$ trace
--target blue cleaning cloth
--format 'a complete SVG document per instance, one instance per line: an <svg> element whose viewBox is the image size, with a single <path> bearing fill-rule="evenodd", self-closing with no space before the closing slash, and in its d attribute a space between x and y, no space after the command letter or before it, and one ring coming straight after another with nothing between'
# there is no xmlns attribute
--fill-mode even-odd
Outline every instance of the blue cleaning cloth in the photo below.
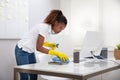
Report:
<svg viewBox="0 0 120 80"><path fill-rule="evenodd" d="M69 60L65 61L61 61L59 57L53 57L52 60L54 62L58 62L65 63L69 63L70 61Z"/></svg>

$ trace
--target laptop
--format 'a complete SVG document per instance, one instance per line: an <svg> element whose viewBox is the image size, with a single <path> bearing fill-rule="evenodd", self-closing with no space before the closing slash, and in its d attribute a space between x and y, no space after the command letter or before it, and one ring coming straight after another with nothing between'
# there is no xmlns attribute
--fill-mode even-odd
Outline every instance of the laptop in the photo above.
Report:
<svg viewBox="0 0 120 80"><path fill-rule="evenodd" d="M101 55L101 51L103 47L103 40L102 33L101 32L93 31L87 31L85 36L83 42L80 52L80 58L95 58L102 59L103 57Z"/></svg>

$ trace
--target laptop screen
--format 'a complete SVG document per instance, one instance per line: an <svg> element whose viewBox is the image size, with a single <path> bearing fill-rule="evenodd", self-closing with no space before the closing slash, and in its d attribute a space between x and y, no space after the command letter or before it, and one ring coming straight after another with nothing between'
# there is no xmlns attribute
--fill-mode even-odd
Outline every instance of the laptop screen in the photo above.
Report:
<svg viewBox="0 0 120 80"><path fill-rule="evenodd" d="M80 52L80 57L90 57L91 55L91 51L93 51L95 55L100 55L101 49L102 51L103 44L103 40L102 33L101 32L93 31L87 31L85 36L84 39Z"/></svg>

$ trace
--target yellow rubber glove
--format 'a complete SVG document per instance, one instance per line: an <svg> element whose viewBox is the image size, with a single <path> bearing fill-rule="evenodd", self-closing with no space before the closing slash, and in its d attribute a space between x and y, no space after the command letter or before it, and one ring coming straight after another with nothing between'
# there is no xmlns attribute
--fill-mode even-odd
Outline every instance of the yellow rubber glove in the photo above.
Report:
<svg viewBox="0 0 120 80"><path fill-rule="evenodd" d="M58 57L63 61L67 61L69 59L67 55L63 53L55 51L56 50L49 50L48 54L57 56Z"/></svg>
<svg viewBox="0 0 120 80"><path fill-rule="evenodd" d="M46 42L44 42L43 46L49 47L54 50L56 49L58 45L54 43Z"/></svg>

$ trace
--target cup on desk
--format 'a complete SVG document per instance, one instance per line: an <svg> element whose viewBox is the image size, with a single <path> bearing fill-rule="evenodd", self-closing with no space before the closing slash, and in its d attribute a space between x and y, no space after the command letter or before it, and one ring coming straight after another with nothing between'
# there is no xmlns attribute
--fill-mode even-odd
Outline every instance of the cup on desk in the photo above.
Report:
<svg viewBox="0 0 120 80"><path fill-rule="evenodd" d="M73 62L75 63L79 63L79 59L80 51L79 49L74 49L73 56Z"/></svg>

